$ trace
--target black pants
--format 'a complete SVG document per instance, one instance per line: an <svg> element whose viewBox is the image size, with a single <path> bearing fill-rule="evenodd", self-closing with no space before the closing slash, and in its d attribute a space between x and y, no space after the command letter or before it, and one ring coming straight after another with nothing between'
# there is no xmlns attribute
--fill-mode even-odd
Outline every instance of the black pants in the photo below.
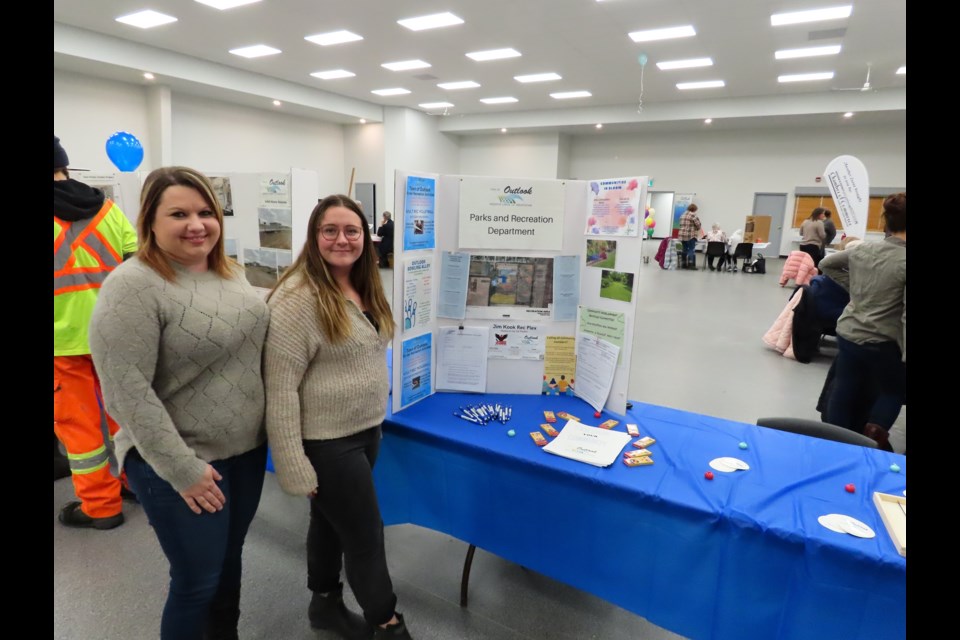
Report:
<svg viewBox="0 0 960 640"><path fill-rule="evenodd" d="M372 472L380 448L381 428L377 426L354 435L332 440L304 440L304 449L318 476L318 495L310 501L310 522L307 537L308 589L322 593L334 590L339 585L341 568L345 567L347 580L368 622L373 625L386 624L395 612L396 600L385 557L383 524L376 495Z"/></svg>
<svg viewBox="0 0 960 640"><path fill-rule="evenodd" d="M823 251L821 247L813 244L802 244L797 248L809 254L813 260L815 267L818 267L819 263L823 256Z"/></svg>

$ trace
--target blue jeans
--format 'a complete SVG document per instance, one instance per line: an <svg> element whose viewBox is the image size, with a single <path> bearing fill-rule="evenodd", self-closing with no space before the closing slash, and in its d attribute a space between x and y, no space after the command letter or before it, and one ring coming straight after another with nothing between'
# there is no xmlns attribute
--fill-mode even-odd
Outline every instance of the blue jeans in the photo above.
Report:
<svg viewBox="0 0 960 640"><path fill-rule="evenodd" d="M329 440L303 440L304 450L318 476L318 495L310 501L310 521L307 538L308 587L311 591L323 593L336 589L339 583L341 567L345 566L347 580L368 622L372 625L386 624L392 617L397 603L386 561L383 524L376 495L372 472L380 447L382 429L378 426L350 436Z"/></svg>
<svg viewBox="0 0 960 640"><path fill-rule="evenodd" d="M862 433L865 424L857 424L862 418L862 410L858 410L858 406L864 404L864 397L869 410L867 422L874 423L889 431L897 418L906 399L906 366L901 360L901 352L896 343L891 341L876 343L858 344L847 340L837 335L838 351L835 363L835 375L826 413L828 422Z"/></svg>
<svg viewBox="0 0 960 640"><path fill-rule="evenodd" d="M265 444L246 453L210 463L223 476L218 484L226 499L223 510L213 513L202 511L199 515L192 512L180 494L166 481L159 477L134 448L129 452L124 465L129 483L136 494L170 564L170 587L162 618L160 636L162 640L202 640L209 611L216 598L236 597L238 607L242 565L242 548L247 531L259 505L264 479L267 448Z"/></svg>
<svg viewBox="0 0 960 640"><path fill-rule="evenodd" d="M681 241L684 249L684 254L687 258L690 263L695 263L695 259L696 238Z"/></svg>

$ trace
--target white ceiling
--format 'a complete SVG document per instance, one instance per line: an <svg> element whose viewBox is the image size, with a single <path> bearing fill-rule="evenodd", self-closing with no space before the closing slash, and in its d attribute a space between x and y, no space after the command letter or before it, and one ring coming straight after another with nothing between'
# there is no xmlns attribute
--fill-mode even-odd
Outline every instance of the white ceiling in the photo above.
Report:
<svg viewBox="0 0 960 640"><path fill-rule="evenodd" d="M338 122L381 121L384 105L421 110L420 103L447 101L455 105L445 113L439 129L460 134L487 133L502 126L515 131L583 131L602 121L607 131L700 127L704 117L714 117L716 127L785 126L837 121L842 112L853 110L859 122L888 122L905 120L906 76L894 72L906 63L906 0L854 0L850 18L812 24L771 27L770 14L847 3L851 0L391 0L267 0L223 12L192 0L54 0L54 68L143 84L142 71L154 71L157 82L184 92L269 109L277 98L288 113ZM397 20L450 10L466 22L456 26L413 33L398 24ZM695 37L634 44L628 31L693 24ZM178 22L146 30L116 22L114 18L147 8L175 16ZM775 61L775 50L840 43L840 55ZM364 40L322 48L303 37L342 29L361 35ZM711 56L713 67L659 71L657 61ZM521 57L480 63L465 56L468 52L505 47L521 51ZM778 84L779 74L834 70L832 81ZM263 43L281 50L282 54L247 60L229 53L229 49ZM382 68L382 63L410 59L427 60L429 68L398 73ZM676 82L724 79L724 89L678 91ZM562 76L560 81L520 84L513 76L552 71ZM325 81L310 77L311 72L340 68L354 72L356 77ZM474 80L482 87L446 92L437 83ZM553 100L550 92L590 90L592 98ZM402 86L413 93L395 97L378 97L371 90ZM484 105L479 98L512 96L520 100L510 105ZM871 91L835 91L863 87L869 64ZM643 68L637 58L642 53L649 59Z"/></svg>

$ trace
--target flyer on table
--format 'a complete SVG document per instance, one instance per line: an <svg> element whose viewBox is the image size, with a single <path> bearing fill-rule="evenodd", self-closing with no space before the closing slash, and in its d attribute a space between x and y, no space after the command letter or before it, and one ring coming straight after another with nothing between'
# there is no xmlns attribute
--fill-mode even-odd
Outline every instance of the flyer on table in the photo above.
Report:
<svg viewBox="0 0 960 640"><path fill-rule="evenodd" d="M435 247L435 227L436 179L426 177L408 176L405 191L404 214L403 220L404 226L404 251L424 249L431 249Z"/></svg>
<svg viewBox="0 0 960 640"><path fill-rule="evenodd" d="M431 394L431 366L432 334L429 333L403 341L401 359L401 405L406 406Z"/></svg>

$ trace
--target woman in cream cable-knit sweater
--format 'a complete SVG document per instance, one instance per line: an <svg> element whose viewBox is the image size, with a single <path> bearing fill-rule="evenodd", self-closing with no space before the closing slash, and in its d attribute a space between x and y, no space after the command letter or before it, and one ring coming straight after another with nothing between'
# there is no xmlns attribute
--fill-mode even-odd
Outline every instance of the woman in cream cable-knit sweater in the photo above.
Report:
<svg viewBox="0 0 960 640"><path fill-rule="evenodd" d="M91 320L90 343L95 367L101 378L105 406L121 427L115 441L117 455L170 564L170 583L159 636L164 640L236 640L239 615L242 544L260 501L266 460L261 356L269 315L268 307L243 277L240 267L226 257L222 235L223 213L207 177L183 166L153 170L143 185L138 225L141 246L136 256L120 265L104 282Z"/></svg>
<svg viewBox="0 0 960 640"><path fill-rule="evenodd" d="M346 195L325 197L312 212L303 249L270 294L271 320L265 347L264 370L267 398L267 428L277 479L287 493L310 497L310 523L307 538L308 587L313 593L307 614L313 628L330 629L346 638L410 638L401 614L395 613L396 599L386 563L382 522L371 473L378 454L389 389L385 358L386 345L393 336L394 322L381 285L377 257L366 221L358 205ZM342 601L341 566L364 615L348 611Z"/></svg>

